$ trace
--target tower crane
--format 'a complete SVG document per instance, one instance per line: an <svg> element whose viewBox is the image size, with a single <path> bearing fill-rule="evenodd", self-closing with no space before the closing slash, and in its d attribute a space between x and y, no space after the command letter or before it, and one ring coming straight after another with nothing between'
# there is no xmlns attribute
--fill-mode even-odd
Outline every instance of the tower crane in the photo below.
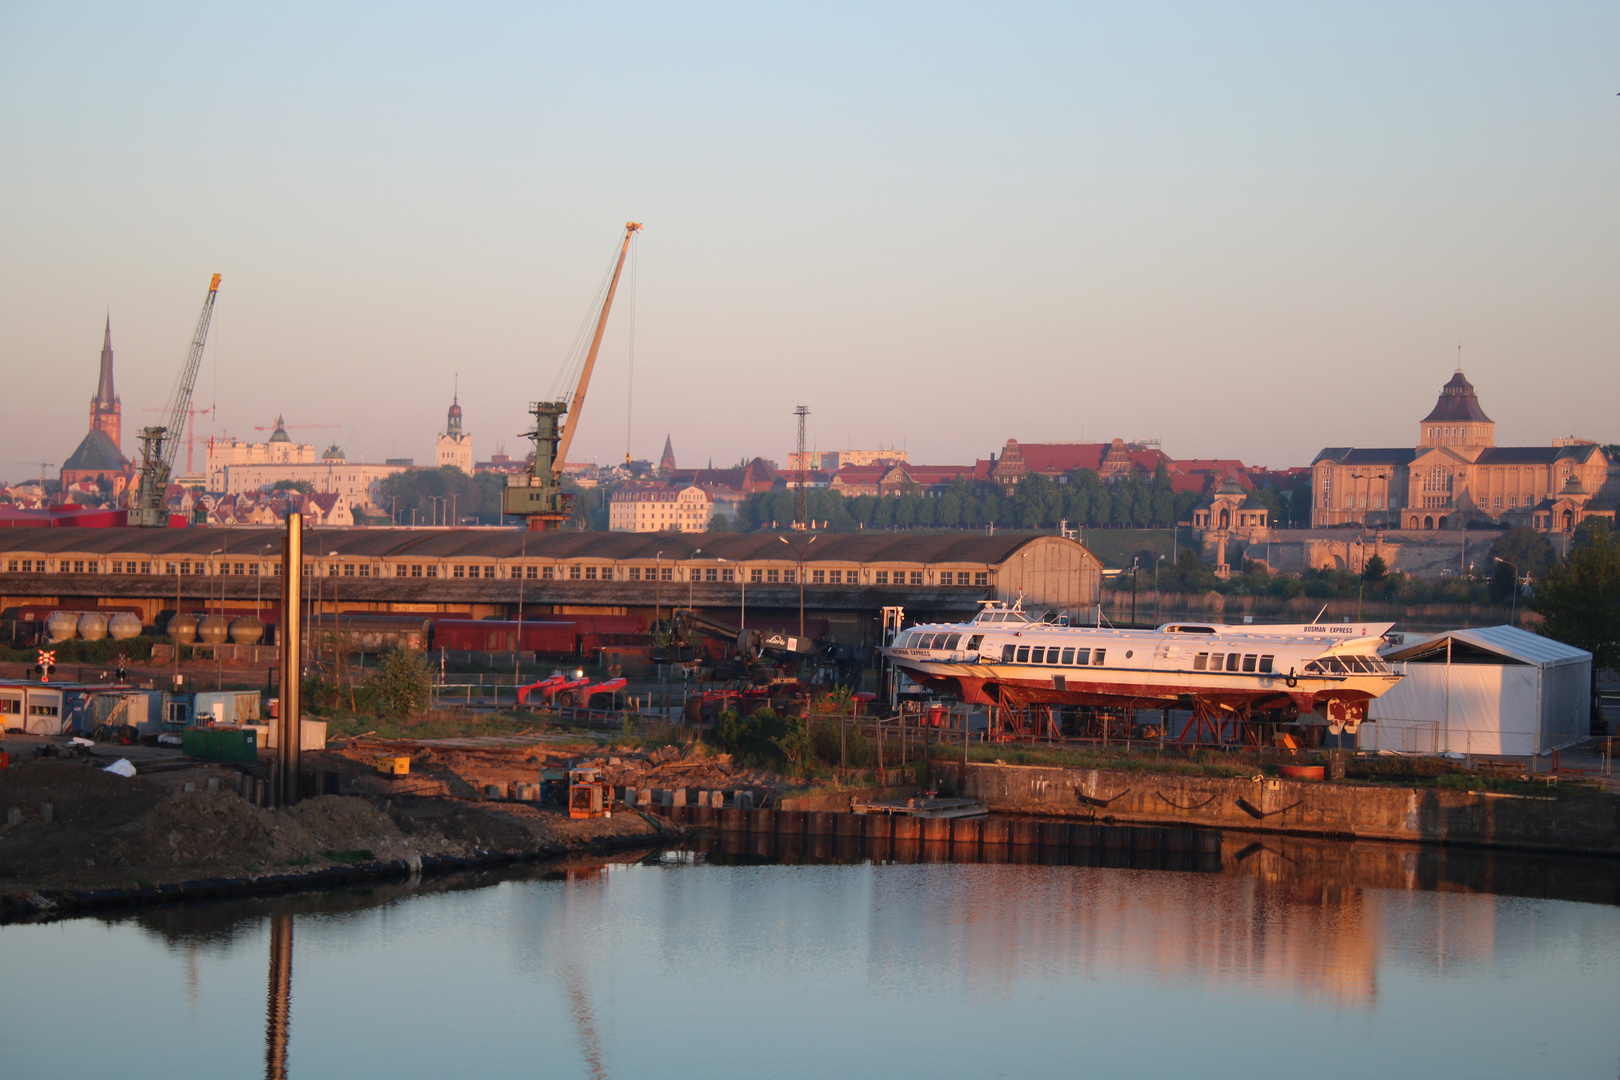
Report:
<svg viewBox="0 0 1620 1080"><path fill-rule="evenodd" d="M577 429L585 398L629 245L635 233L641 230L641 223L627 222L616 262L574 393L564 400L533 402L528 409L535 421L535 428L525 435L535 442L535 453L529 471L509 478L503 501L503 514L525 517L529 531L558 531L570 516L572 496L562 491L562 475L567 453ZM569 418L565 426L561 420L564 414Z"/></svg>
<svg viewBox="0 0 1620 1080"><path fill-rule="evenodd" d="M179 379L167 405L168 425L143 427L140 434L141 458L138 481L128 516L129 525L145 527L165 527L169 521L163 505L164 496L180 443L204 349L221 275L216 273L212 278Z"/></svg>

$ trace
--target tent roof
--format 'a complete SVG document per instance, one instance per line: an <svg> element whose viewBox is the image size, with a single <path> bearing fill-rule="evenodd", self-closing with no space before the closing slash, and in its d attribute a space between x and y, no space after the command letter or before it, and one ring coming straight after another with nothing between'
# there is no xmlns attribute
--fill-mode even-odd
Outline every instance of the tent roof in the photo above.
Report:
<svg viewBox="0 0 1620 1080"><path fill-rule="evenodd" d="M1405 645L1383 652L1386 660L1406 660L1428 653L1443 645L1447 638L1480 651L1497 655L1508 661L1535 666L1551 667L1592 661L1592 654L1543 636L1506 625L1500 625L1447 631L1408 640Z"/></svg>

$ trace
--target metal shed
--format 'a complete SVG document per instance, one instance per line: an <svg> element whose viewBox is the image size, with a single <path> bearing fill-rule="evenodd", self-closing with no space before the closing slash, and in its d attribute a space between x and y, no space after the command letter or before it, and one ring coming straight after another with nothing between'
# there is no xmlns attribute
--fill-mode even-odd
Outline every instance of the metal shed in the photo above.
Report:
<svg viewBox="0 0 1620 1080"><path fill-rule="evenodd" d="M1383 649L1382 655L1406 675L1393 689L1372 702L1360 742L1362 749L1527 756L1544 753L1583 739L1590 732L1591 654L1537 634L1506 625L1448 631L1411 640L1402 645Z"/></svg>

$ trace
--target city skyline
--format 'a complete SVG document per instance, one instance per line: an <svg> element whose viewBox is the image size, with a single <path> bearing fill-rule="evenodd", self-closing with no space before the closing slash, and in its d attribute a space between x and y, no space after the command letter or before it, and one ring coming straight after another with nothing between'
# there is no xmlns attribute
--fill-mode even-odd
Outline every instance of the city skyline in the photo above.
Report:
<svg viewBox="0 0 1620 1080"><path fill-rule="evenodd" d="M10 396L30 404L0 435L0 461L62 460L78 441L107 310L129 411L163 405L209 273L226 275L197 396L214 427L247 439L255 424L328 422L350 458L429 460L457 379L477 459L524 452L525 402L545 397L625 219L645 221L633 277L617 305L572 457L623 460L630 314L636 314L634 457L655 459L668 433L684 463L789 454L794 405L809 405L812 447L903 445L915 461L956 462L995 452L1002 442L1162 438L1173 456L1225 456L1274 467L1306 464L1324 445L1408 445L1411 412L1461 363L1510 441L1531 446L1570 434L1613 441L1606 406L1619 388L1617 292L1613 65L1601 54L1620 17L1601 7L1562 6L1533 12L1377 8L1334 14L1239 9L1105 14L1022 9L989 25L960 10L919 22L895 10L625 16L490 9L456 22L413 8L378 26L359 15L104 12L90 21L44 8L13 9L0 45L9 142L0 318Z"/></svg>

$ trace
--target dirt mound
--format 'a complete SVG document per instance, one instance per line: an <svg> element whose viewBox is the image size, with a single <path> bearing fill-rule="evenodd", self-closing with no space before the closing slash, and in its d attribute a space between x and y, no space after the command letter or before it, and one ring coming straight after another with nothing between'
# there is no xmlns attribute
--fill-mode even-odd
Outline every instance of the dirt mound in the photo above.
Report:
<svg viewBox="0 0 1620 1080"><path fill-rule="evenodd" d="M322 796L282 810L258 809L231 792L198 792L177 794L148 813L111 847L112 857L148 865L271 869L345 859L401 859L410 852L393 820L362 799ZM370 851L370 858L358 853Z"/></svg>

